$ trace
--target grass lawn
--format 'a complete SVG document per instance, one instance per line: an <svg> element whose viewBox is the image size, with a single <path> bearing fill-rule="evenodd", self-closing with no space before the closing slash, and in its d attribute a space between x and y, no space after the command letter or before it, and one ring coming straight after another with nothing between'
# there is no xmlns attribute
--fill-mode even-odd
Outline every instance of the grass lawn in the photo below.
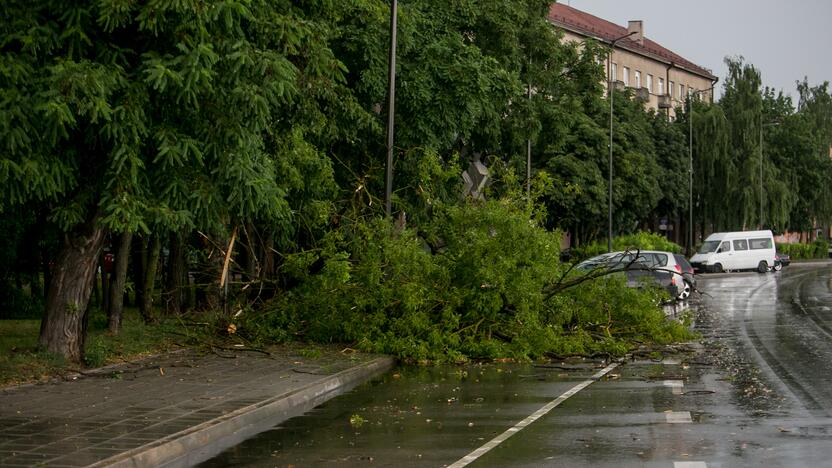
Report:
<svg viewBox="0 0 832 468"><path fill-rule="evenodd" d="M126 308L124 315L123 328L119 335L112 335L107 330L106 316L96 309L91 312L86 348L85 364L89 367L96 367L168 351L178 348L177 342L184 340L179 333L184 332L183 327L174 320L146 326L140 318L137 309ZM68 363L62 357L37 349L40 320L0 320L0 387L17 384L42 381L80 369L78 364Z"/></svg>

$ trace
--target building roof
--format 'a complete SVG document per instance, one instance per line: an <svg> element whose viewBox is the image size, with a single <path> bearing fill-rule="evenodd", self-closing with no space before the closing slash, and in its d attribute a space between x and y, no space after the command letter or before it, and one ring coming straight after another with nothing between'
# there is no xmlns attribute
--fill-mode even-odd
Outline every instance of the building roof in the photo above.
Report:
<svg viewBox="0 0 832 468"><path fill-rule="evenodd" d="M550 8L548 18L550 22L565 29L582 35L596 38L603 41L608 42L627 34L629 29L576 9L561 3L553 3ZM671 63L680 68L712 80L717 79L710 70L695 64L653 41L645 37L642 44L628 38L623 39L616 43L617 47L667 63Z"/></svg>

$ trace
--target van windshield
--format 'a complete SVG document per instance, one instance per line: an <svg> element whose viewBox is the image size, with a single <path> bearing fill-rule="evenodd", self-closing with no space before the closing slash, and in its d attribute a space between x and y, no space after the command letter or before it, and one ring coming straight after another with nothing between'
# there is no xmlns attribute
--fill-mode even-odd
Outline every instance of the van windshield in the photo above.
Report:
<svg viewBox="0 0 832 468"><path fill-rule="evenodd" d="M720 245L720 241L705 241L698 251L697 253L701 254L705 254L714 252L718 247Z"/></svg>

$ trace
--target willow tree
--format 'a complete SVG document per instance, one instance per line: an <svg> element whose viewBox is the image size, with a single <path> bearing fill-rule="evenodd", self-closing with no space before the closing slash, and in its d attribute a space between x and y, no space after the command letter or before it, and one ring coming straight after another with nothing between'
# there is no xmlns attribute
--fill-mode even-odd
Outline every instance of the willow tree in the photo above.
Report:
<svg viewBox="0 0 832 468"><path fill-rule="evenodd" d="M732 58L725 58L728 71L720 104L729 123L729 153L732 163L736 169L736 177L731 183L727 199L731 201L729 208L733 211L729 219L729 228L738 229L760 225L760 203L763 184L760 178L761 171L760 138L763 123L762 118L761 73L753 65L745 63L742 57Z"/></svg>
<svg viewBox="0 0 832 468"><path fill-rule="evenodd" d="M729 123L721 107L694 100L690 111L685 113L684 123L693 133L692 137L693 143L692 150L693 172L694 219L699 221L700 232L703 236L707 231L733 228L735 209L727 201L726 194L731 193L737 182L736 168L729 152L730 142Z"/></svg>
<svg viewBox="0 0 832 468"><path fill-rule="evenodd" d="M825 188L832 177L832 159L830 159L830 148L832 148L832 96L828 82L813 86L806 80L796 83L799 97L798 110L789 123L793 141L791 146L784 146L782 150L794 153L791 158L792 162L794 187L797 197L796 209L790 224L795 229L808 230L818 225L830 225L832 221L832 193Z"/></svg>
<svg viewBox="0 0 832 468"><path fill-rule="evenodd" d="M256 218L289 228L291 217L286 197L287 189L276 172L281 156L281 135L271 131L274 124L292 113L302 67L314 57L316 75L337 79L343 68L324 50L316 49L310 24L293 17L291 2L246 1L168 2L37 0L8 0L0 5L0 145L0 209L40 201L48 203L50 215L64 230L63 248L55 261L40 337L41 346L75 361L82 358L86 312L98 255L107 231L147 231L150 225L174 230L187 226L210 226L220 231L236 220Z"/></svg>

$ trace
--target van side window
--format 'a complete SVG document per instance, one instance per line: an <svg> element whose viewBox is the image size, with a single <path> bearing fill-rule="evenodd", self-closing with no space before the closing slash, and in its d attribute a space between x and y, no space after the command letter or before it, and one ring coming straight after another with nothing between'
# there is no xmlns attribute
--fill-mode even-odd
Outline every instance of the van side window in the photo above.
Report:
<svg viewBox="0 0 832 468"><path fill-rule="evenodd" d="M721 252L727 252L731 250L731 245L730 241L725 241L721 243L720 248Z"/></svg>
<svg viewBox="0 0 832 468"><path fill-rule="evenodd" d="M756 239L750 239L750 247L752 250L769 249L772 247L771 243L771 239L767 238L758 238Z"/></svg>
<svg viewBox="0 0 832 468"><path fill-rule="evenodd" d="M737 251L743 251L748 250L748 244L747 240L743 239L738 239L740 240L734 240L733 242L734 250Z"/></svg>

